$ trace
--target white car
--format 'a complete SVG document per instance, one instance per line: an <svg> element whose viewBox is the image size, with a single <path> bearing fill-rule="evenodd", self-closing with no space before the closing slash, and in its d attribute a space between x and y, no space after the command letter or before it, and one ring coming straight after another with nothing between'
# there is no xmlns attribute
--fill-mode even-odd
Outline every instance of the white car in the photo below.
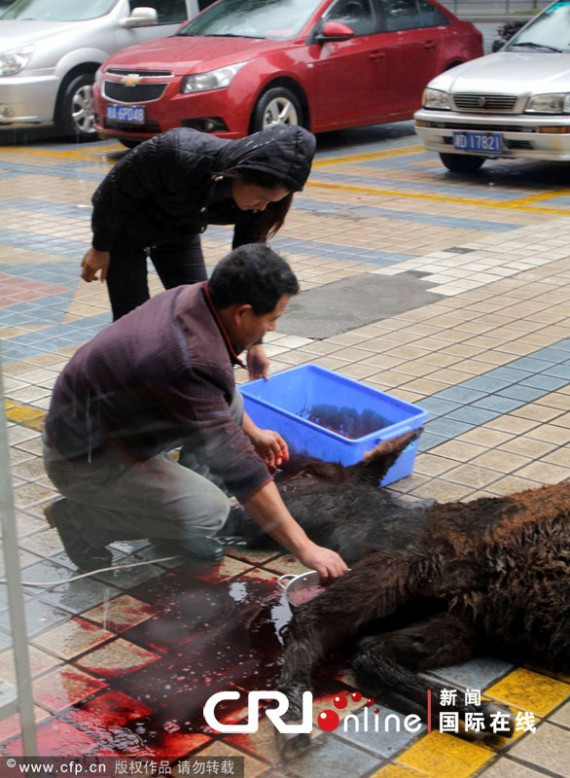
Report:
<svg viewBox="0 0 570 778"><path fill-rule="evenodd" d="M432 79L424 90L421 109L415 113L415 129L427 149L438 152L444 165L451 171L466 174L474 172L489 158L523 158L539 160L570 161L570 0L558 0L522 28L500 51L463 64Z"/></svg>
<svg viewBox="0 0 570 778"><path fill-rule="evenodd" d="M83 140L97 140L92 99L92 85L97 68L114 52L125 47L174 33L183 22L211 3L213 0L17 0L0 15L0 127L48 123L54 123L61 134Z"/></svg>

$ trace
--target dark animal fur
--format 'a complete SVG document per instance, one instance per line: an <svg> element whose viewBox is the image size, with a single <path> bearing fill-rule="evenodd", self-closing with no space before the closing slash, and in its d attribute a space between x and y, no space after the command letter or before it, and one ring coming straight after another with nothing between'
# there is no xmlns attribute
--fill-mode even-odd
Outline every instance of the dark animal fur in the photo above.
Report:
<svg viewBox="0 0 570 778"><path fill-rule="evenodd" d="M387 689L382 699L402 709L424 715L427 685L416 673L465 661L478 654L492 654L516 661L544 664L553 670L570 670L570 481L500 498L483 498L466 503L456 502L417 507L404 506L375 484L414 436L409 434L376 451L364 462L348 468L311 461L281 475L280 490L288 506L312 539L337 550L353 568L320 596L296 610L289 629L280 686L290 697L292 715L300 712L300 693L310 687L312 671L327 652L344 642L356 645L351 661L359 689L373 696ZM249 519L234 513L231 530L249 533L254 545L263 540ZM431 684L434 716L440 712L437 684ZM459 704L444 710L474 710ZM483 713L490 714L489 706L482 705Z"/></svg>

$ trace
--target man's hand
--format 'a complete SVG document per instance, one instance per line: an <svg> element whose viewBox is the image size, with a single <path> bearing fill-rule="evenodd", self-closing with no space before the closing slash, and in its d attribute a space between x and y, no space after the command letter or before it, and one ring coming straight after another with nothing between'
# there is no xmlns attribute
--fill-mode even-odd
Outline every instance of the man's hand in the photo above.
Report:
<svg viewBox="0 0 570 778"><path fill-rule="evenodd" d="M348 567L342 559L335 551L319 546L309 539L306 533L289 512L282 499L273 480L266 483L243 503L246 509L257 523L281 545L293 554L303 565L317 570L322 581L327 583L339 577L347 571Z"/></svg>
<svg viewBox="0 0 570 778"><path fill-rule="evenodd" d="M249 346L247 353L247 366L250 380L260 378L269 379L269 360L265 352L264 346L260 343Z"/></svg>
<svg viewBox="0 0 570 778"><path fill-rule="evenodd" d="M338 553L327 548L319 546L309 541L307 550L302 549L297 555L302 564L309 568L317 570L322 583L329 583L343 575L349 568Z"/></svg>
<svg viewBox="0 0 570 778"><path fill-rule="evenodd" d="M271 468L280 467L283 462L289 461L289 452L287 444L280 434L272 430L256 428L250 437L256 451L266 464Z"/></svg>
<svg viewBox="0 0 570 778"><path fill-rule="evenodd" d="M81 266L81 277L84 281L89 282L99 279L102 283L107 279L108 269L110 262L110 253L106 251L99 251L92 247L86 253L83 258ZM100 271L100 276L97 275Z"/></svg>

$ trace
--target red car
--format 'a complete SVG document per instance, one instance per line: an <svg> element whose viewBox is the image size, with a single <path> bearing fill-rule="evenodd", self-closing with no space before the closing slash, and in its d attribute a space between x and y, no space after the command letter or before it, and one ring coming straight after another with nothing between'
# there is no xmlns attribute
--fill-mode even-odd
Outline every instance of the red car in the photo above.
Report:
<svg viewBox="0 0 570 778"><path fill-rule="evenodd" d="M460 21L434 0L218 0L173 35L128 48L112 55L97 73L95 87L96 127L102 136L113 137L130 146L167 129L185 126L233 139L276 123L301 124L315 132L408 119L421 104L422 90L432 77L458 64L482 55L482 34L470 23Z"/></svg>

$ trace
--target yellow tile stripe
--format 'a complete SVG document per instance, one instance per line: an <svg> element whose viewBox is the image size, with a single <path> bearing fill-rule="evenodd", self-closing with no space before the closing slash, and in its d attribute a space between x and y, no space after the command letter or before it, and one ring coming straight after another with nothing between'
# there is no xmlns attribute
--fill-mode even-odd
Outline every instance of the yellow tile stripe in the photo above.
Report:
<svg viewBox="0 0 570 778"><path fill-rule="evenodd" d="M27 156L33 155L40 157L46 157L68 159L78 161L94 161L101 156L111 152L122 151L128 151L123 145L114 145L112 146L107 146L95 149L75 149L67 151L63 151L39 149L33 149L26 147L12 147L0 146L0 153L21 153Z"/></svg>
<svg viewBox="0 0 570 778"><path fill-rule="evenodd" d="M346 185L310 180L306 186L342 191L442 202L454 203L510 210L524 210L536 213L546 213L556 215L570 215L570 208L549 208L533 207L531 203L537 203L558 197L570 195L570 189L566 189L538 194L506 202L493 203L475 198L448 197L432 194L427 194L353 185ZM373 152L318 159L313 164L313 169L380 159L392 158L425 151L422 146L413 146L402 149L394 149L382 152ZM41 157L49 157L79 161L94 161L102 155L126 150L118 144L97 149L61 151L25 148L26 155L35 155ZM8 147L2 146L0 152L23 153L23 149L19 147Z"/></svg>
<svg viewBox="0 0 570 778"><path fill-rule="evenodd" d="M435 778L469 778L495 757L495 751L481 743L472 743L450 734L433 731L396 757L397 763L418 770L427 776Z"/></svg>
<svg viewBox="0 0 570 778"><path fill-rule="evenodd" d="M498 209L527 211L535 213L546 213L554 215L570 215L570 208L557 208L535 207L525 204L533 201L533 197L521 198L507 202L491 202L474 198L465 198L410 192L403 190L392 190L366 186L348 185L325 182L314 180L310 180L305 187L327 189L338 191L355 192L395 198L406 198L424 200L432 202L443 202ZM557 197L563 195L567 190L552 193L551 197ZM548 195L539 195L536 199L547 199Z"/></svg>
<svg viewBox="0 0 570 778"><path fill-rule="evenodd" d="M522 732L515 732L513 739L493 738L494 748L483 741L472 743L453 735L433 730L395 757L395 762L379 770L372 778L471 778L495 756L498 743L508 746L521 736ZM486 699L491 698L509 706L515 713L517 709L531 712L542 719L570 697L570 684L540 674L524 668L516 668L497 683L485 690L484 695Z"/></svg>
<svg viewBox="0 0 570 778"><path fill-rule="evenodd" d="M368 161L377 159L395 157L424 151L423 146L415 146L413 147L407 147L403 149L397 149L381 152L371 152L354 155L348 155L337 157L331 157L323 159L319 159L313 162L312 168L324 167L329 165L348 164L355 162Z"/></svg>
<svg viewBox="0 0 570 778"><path fill-rule="evenodd" d="M485 696L489 697L543 717L547 715L556 708L570 696L570 684L545 676L524 668L517 668L491 687L485 690Z"/></svg>
<svg viewBox="0 0 570 778"><path fill-rule="evenodd" d="M563 215L570 215L570 208L534 208L525 206L533 203L570 195L570 189L556 190L520 198L504 203L493 203L475 198L446 197L438 195L417 193L363 186L335 184L311 179L307 185L341 191L350 191L394 197L403 197L433 201L457 203L495 208L525 210ZM354 155L348 155L317 160L313 164L313 169L335 165L348 164L394 157L421 152L425 150L422 146L414 146L401 149L395 149L383 152L373 152Z"/></svg>
<svg viewBox="0 0 570 778"><path fill-rule="evenodd" d="M6 415L8 420L26 427L38 430L41 428L41 424L45 415L45 411L37 408L7 400L5 404Z"/></svg>

